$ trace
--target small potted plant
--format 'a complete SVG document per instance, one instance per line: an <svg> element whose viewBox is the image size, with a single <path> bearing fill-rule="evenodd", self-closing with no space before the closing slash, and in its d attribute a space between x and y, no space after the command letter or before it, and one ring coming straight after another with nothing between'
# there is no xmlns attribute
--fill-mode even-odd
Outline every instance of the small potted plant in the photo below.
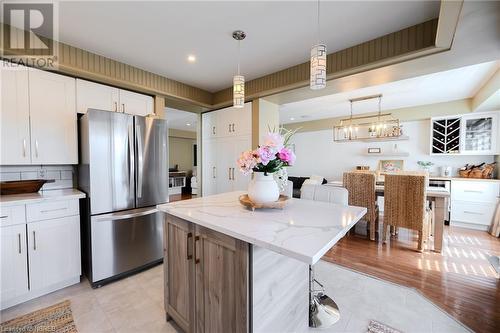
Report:
<svg viewBox="0 0 500 333"><path fill-rule="evenodd" d="M287 180L287 174L284 168L294 164L296 157L289 144L289 140L295 132L281 128L277 132L271 131L265 136L263 144L256 149L243 152L238 159L237 162L239 169L244 175L253 175L248 188L248 195L251 200L256 203L265 203L277 201L279 198L280 192Z"/></svg>
<svg viewBox="0 0 500 333"><path fill-rule="evenodd" d="M430 168L434 165L434 163L429 161L418 161L417 163L420 167L423 170L429 172Z"/></svg>

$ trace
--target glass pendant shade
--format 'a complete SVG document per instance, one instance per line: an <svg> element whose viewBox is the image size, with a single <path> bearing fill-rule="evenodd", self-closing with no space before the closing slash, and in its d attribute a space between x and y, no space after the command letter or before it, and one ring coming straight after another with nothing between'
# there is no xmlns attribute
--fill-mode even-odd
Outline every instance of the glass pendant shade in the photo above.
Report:
<svg viewBox="0 0 500 333"><path fill-rule="evenodd" d="M240 75L235 75L233 78L233 107L239 108L243 108L244 107L245 97L245 83L244 76Z"/></svg>
<svg viewBox="0 0 500 333"><path fill-rule="evenodd" d="M326 67L327 53L325 44L317 44L311 48L310 71L310 89L315 90L322 89L326 87Z"/></svg>

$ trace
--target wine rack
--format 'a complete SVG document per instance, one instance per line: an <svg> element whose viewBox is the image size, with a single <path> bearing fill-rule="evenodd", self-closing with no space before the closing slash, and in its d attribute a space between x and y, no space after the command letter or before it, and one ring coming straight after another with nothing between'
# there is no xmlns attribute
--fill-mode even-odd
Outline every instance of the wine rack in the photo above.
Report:
<svg viewBox="0 0 500 333"><path fill-rule="evenodd" d="M438 119L432 121L432 154L455 154L460 153L460 141L461 121L460 117L456 117L452 118Z"/></svg>

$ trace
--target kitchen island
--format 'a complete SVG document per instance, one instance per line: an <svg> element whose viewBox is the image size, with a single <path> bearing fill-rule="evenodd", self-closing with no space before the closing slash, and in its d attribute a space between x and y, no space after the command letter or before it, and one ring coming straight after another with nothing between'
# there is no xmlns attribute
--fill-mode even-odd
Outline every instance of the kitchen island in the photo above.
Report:
<svg viewBox="0 0 500 333"><path fill-rule="evenodd" d="M221 194L160 205L158 209L166 213L164 225L165 308L167 320L172 319L186 332L263 332L304 331L308 329L309 281L309 266L314 264L366 214L365 208L298 199L292 199L284 210L268 209L252 211L242 206L237 198L245 192L229 192Z"/></svg>

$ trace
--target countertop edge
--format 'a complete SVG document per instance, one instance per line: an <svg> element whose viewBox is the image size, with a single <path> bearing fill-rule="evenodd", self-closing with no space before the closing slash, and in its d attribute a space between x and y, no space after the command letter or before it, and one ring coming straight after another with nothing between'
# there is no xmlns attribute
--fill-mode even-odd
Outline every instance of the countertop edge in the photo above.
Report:
<svg viewBox="0 0 500 333"><path fill-rule="evenodd" d="M58 189L54 190L48 190L35 193L20 194L8 195L0 195L0 206L20 205L25 204L29 204L47 201L59 200L68 199L81 199L86 197L85 193L79 190L75 189Z"/></svg>

